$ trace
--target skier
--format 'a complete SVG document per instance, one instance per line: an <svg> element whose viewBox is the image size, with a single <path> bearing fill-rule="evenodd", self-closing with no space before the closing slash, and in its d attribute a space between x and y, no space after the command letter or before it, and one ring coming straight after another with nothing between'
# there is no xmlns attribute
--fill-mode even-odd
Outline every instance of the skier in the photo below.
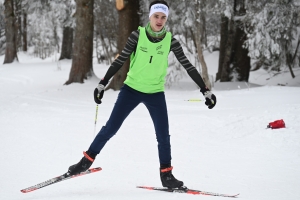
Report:
<svg viewBox="0 0 300 200"><path fill-rule="evenodd" d="M139 103L143 103L147 108L154 123L158 146L160 166L160 176L163 187L174 188L179 188L183 186L183 182L176 179L172 173L170 140L168 118L166 103L164 92L165 77L167 73L168 61L168 55L172 50L177 59L186 70L189 75L192 79L199 87L206 100L205 104L211 109L216 105L216 97L206 86L200 75L194 66L187 59L179 42L173 37L171 33L166 31L165 26L169 13L169 7L166 1L160 0L156 0L150 3L149 10L149 23L144 27L139 27L138 30L133 31L129 37L124 49L120 55L112 64L94 91L94 99L97 104L101 104L101 99L103 98L105 86L111 78L122 66L126 60L130 57L130 68L123 86L121 89L111 114L105 126L103 126L95 138L86 152L83 152L84 156L78 163L69 167L68 172L71 176L88 170L97 156L100 152L106 143L119 129L125 119L129 114Z"/></svg>

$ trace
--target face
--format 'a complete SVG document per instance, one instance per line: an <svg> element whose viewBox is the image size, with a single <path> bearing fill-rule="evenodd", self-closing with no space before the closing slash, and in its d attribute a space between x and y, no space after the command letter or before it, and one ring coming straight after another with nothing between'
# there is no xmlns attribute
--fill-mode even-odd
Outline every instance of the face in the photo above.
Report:
<svg viewBox="0 0 300 200"><path fill-rule="evenodd" d="M161 30L164 26L167 20L167 18L165 14L161 12L157 12L153 14L152 14L150 18L150 25L153 31L157 32Z"/></svg>

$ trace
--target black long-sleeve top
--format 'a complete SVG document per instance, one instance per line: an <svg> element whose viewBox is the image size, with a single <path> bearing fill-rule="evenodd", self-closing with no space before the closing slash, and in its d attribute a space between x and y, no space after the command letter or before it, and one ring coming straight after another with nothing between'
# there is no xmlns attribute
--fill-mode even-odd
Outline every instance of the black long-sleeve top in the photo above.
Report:
<svg viewBox="0 0 300 200"><path fill-rule="evenodd" d="M106 74L104 77L104 80L108 81L123 65L125 62L130 56L133 51L135 51L137 46L139 34L139 30L136 30L131 33L124 48L121 53L114 61L111 65ZM173 37L172 36L170 51L172 51L177 59L186 70L188 74L192 79L200 88L204 88L206 87L204 82L202 78L196 69L190 62L187 58L183 51L182 47L178 40ZM160 42L163 38L157 38L151 37L146 31L149 41L150 41L154 43Z"/></svg>

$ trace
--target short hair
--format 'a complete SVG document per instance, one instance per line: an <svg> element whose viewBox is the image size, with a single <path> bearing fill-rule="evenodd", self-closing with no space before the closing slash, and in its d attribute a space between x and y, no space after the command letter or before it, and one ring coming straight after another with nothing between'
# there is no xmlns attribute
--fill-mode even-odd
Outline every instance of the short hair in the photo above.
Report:
<svg viewBox="0 0 300 200"><path fill-rule="evenodd" d="M154 0L154 1L150 3L149 8L150 11L152 5L157 4L163 4L167 6L169 9L169 6L166 1L162 0Z"/></svg>

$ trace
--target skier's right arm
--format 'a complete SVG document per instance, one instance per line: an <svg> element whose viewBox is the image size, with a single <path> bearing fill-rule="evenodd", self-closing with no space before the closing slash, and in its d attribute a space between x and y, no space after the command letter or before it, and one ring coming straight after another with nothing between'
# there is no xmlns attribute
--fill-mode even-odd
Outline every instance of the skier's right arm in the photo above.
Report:
<svg viewBox="0 0 300 200"><path fill-rule="evenodd" d="M101 104L101 99L103 98L105 86L106 86L108 82L115 73L122 67L125 62L129 57L134 50L136 49L139 35L139 30L136 30L132 32L128 39L124 48L121 53L113 62L106 73L104 77L104 79L103 77L96 88L95 87L94 94L94 100L97 104Z"/></svg>
<svg viewBox="0 0 300 200"><path fill-rule="evenodd" d="M112 76L122 67L125 62L129 57L134 50L136 49L139 35L139 30L136 30L132 32L128 39L124 48L119 56L115 59L106 73L103 79L109 81Z"/></svg>

